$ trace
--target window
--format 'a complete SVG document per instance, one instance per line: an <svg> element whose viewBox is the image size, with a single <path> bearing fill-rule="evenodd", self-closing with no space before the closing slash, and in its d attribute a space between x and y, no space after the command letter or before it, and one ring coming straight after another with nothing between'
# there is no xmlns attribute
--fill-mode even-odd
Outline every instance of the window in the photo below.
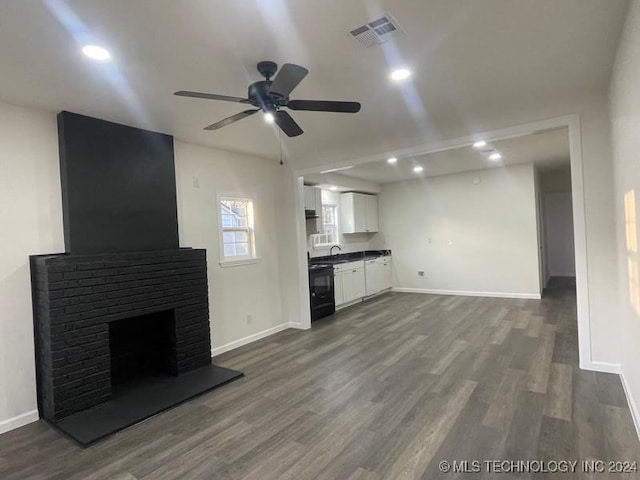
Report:
<svg viewBox="0 0 640 480"><path fill-rule="evenodd" d="M220 197L219 204L220 211L221 263L233 264L236 263L245 263L257 260L255 246L253 201L249 198L231 197Z"/></svg>
<svg viewBox="0 0 640 480"><path fill-rule="evenodd" d="M322 233L313 236L313 246L315 248L338 244L338 219L337 206L335 205L323 204L321 213L322 227Z"/></svg>

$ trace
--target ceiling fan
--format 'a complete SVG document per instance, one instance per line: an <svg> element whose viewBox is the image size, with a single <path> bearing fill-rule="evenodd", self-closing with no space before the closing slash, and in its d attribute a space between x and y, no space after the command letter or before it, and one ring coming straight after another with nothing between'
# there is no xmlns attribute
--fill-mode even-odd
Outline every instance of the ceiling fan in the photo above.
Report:
<svg viewBox="0 0 640 480"><path fill-rule="evenodd" d="M356 113L360 111L361 105L357 102L302 100L290 100L289 95L308 73L306 68L293 64L285 63L279 71L276 63L269 61L262 61L257 64L257 69L265 79L249 85L247 98L236 97L206 93L187 91L178 91L173 94L180 96L233 102L251 105L256 108L243 111L206 127L205 130L216 130L252 115L260 111L264 112L266 120L275 123L284 133L290 137L301 135L303 131L290 115L281 108L285 107L292 110L317 111L347 113ZM275 78L270 79L278 72Z"/></svg>

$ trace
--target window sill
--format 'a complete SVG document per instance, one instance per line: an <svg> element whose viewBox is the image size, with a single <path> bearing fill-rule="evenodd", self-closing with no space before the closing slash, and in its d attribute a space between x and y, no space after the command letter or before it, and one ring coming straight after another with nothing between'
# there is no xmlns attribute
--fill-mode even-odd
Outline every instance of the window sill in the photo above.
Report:
<svg viewBox="0 0 640 480"><path fill-rule="evenodd" d="M312 247L314 250L318 250L329 249L335 246L340 247L342 247L342 245L335 243L329 243L325 244L319 244L315 245Z"/></svg>
<svg viewBox="0 0 640 480"><path fill-rule="evenodd" d="M259 263L262 259L259 257L250 258L241 260L232 260L222 261L218 263L222 268L231 267L247 265Z"/></svg>

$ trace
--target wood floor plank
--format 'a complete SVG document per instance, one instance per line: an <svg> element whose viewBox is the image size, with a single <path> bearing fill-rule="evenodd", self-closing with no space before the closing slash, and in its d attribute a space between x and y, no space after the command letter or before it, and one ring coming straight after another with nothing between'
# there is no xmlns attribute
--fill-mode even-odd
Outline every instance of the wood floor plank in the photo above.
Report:
<svg viewBox="0 0 640 480"><path fill-rule="evenodd" d="M569 364L553 363L551 365L545 405L544 410L544 414L548 416L569 421L572 421L572 368Z"/></svg>
<svg viewBox="0 0 640 480"><path fill-rule="evenodd" d="M391 292L345 309L315 323L310 331L288 330L217 357L215 363L245 371L245 378L163 413L84 450L40 421L0 436L0 479L5 480L44 479L67 480L91 479L130 480L209 479L222 480L343 480L448 479L468 477L438 471L439 460L530 459L627 459L640 461L640 448L619 376L579 370L575 292L570 282L550 286L541 300L442 296ZM610 478L603 476L504 476L508 478Z"/></svg>

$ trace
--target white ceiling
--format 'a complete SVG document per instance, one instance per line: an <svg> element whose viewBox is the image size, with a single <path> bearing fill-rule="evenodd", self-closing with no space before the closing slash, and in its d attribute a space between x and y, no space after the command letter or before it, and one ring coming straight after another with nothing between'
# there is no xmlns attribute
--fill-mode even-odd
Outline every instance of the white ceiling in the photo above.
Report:
<svg viewBox="0 0 640 480"><path fill-rule="evenodd" d="M533 163L541 170L552 170L569 165L570 159L568 136L568 130L564 128L503 140L488 142L484 150L492 148L504 157L498 161L489 160L488 153L483 153L469 144L469 146L407 158L400 158L395 165L388 164L385 160L359 165L347 170L340 171L340 175L358 178L380 184L418 178L422 176L434 176L521 164ZM415 173L412 168L419 165L424 168L423 172Z"/></svg>
<svg viewBox="0 0 640 480"><path fill-rule="evenodd" d="M306 0L1 0L0 5L0 100L57 111L63 109L169 133L188 141L275 159L278 155L277 137L258 115L213 133L201 128L240 110L236 104L174 97L171 93L182 88L244 97L248 83L260 79L254 65L261 60L298 63L311 71L291 97L361 101L363 108L358 115L300 112L293 114L306 133L294 139L283 138L286 155L297 163L326 163L424 143L425 136L445 125L472 126L474 118L489 110L522 109L575 91L605 91L627 6L628 0L325 0L313 2ZM387 11L393 15L408 34L380 47L365 49L346 32ZM101 43L110 49L115 60L110 64L91 63L79 53L81 43ZM387 77L390 66L405 64L415 71L412 80L402 86L391 84Z"/></svg>

